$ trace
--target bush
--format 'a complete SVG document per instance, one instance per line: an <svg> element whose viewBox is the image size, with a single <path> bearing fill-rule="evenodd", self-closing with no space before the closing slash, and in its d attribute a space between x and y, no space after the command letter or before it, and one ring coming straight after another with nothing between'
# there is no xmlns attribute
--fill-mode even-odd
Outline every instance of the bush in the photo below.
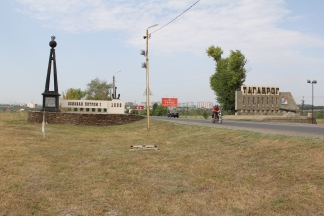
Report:
<svg viewBox="0 0 324 216"><path fill-rule="evenodd" d="M314 116L318 119L324 119L324 110L320 111L314 112Z"/></svg>
<svg viewBox="0 0 324 216"><path fill-rule="evenodd" d="M202 114L205 120L206 119L207 119L209 115L208 114L206 110L204 110Z"/></svg>

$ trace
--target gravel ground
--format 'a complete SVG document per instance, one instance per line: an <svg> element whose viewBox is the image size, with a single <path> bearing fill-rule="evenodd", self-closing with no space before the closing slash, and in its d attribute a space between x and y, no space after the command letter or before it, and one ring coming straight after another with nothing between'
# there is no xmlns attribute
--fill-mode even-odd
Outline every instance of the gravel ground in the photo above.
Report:
<svg viewBox="0 0 324 216"><path fill-rule="evenodd" d="M250 131L267 134L280 134L290 136L294 136L312 138L317 138L324 139L324 134L310 133L297 132L280 130L258 129L260 128L246 128L231 126L226 125L222 124L202 123L198 123L182 121L176 121L177 123L193 125L209 127L226 128L226 129L237 130ZM163 120L161 119L160 119L158 120ZM167 120L166 120L164 121L169 121Z"/></svg>

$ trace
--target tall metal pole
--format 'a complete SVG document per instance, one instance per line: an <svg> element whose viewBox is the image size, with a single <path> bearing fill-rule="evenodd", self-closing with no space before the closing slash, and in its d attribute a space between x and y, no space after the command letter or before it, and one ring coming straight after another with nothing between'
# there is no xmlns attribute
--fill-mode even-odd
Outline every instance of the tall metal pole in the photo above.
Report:
<svg viewBox="0 0 324 216"><path fill-rule="evenodd" d="M148 28L146 31L146 92L147 96L146 94L147 100L147 128L149 131L150 127L150 103L149 96L150 92L149 87L149 66L148 49L148 38L149 40L148 35L149 37L148 32Z"/></svg>
<svg viewBox="0 0 324 216"><path fill-rule="evenodd" d="M304 97L303 95L302 104L302 115L303 117L304 104Z"/></svg>
<svg viewBox="0 0 324 216"><path fill-rule="evenodd" d="M121 70L113 74L113 95L112 99L116 99L116 93L115 80L115 76L114 75L120 72L121 72Z"/></svg>
<svg viewBox="0 0 324 216"><path fill-rule="evenodd" d="M113 92L112 99L115 99L115 77L113 74Z"/></svg>
<svg viewBox="0 0 324 216"><path fill-rule="evenodd" d="M146 29L146 38L145 36L146 42L146 74L146 84L147 108L147 128L149 131L150 127L150 96L149 79L149 66L148 49L148 43L149 37L148 30L149 28L157 26L159 24L156 24L151 26Z"/></svg>
<svg viewBox="0 0 324 216"><path fill-rule="evenodd" d="M307 84L308 83L312 84L312 124L314 124L314 107L313 102L314 98L313 93L313 84L316 84L318 82L316 80L312 80L311 82L311 80L307 80Z"/></svg>
<svg viewBox="0 0 324 216"><path fill-rule="evenodd" d="M314 124L314 117L313 113L314 115L313 109L314 105L313 107L313 97L314 99L313 94L313 80L312 83L312 124Z"/></svg>

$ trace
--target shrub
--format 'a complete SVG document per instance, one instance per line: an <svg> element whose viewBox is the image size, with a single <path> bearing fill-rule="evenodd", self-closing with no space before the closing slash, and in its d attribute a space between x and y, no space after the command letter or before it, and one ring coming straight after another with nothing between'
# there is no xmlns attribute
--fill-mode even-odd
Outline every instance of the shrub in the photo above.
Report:
<svg viewBox="0 0 324 216"><path fill-rule="evenodd" d="M205 120L206 119L207 119L209 115L208 114L206 110L204 110L202 114Z"/></svg>

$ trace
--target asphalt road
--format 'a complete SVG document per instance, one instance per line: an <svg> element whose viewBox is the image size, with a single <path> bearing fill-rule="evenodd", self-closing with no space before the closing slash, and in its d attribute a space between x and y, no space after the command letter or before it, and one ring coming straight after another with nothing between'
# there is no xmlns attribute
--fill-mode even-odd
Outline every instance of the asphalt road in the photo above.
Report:
<svg viewBox="0 0 324 216"><path fill-rule="evenodd" d="M211 120L200 119L178 118L171 118L155 116L151 116L152 119L172 121L182 123L191 123L208 125L209 126L230 128L256 131L265 132L275 131L278 133L293 135L293 134L298 135L307 135L315 137L324 138L324 126L320 125L310 124L288 123L257 122L245 121L223 120L222 124L215 123L215 124L211 122Z"/></svg>

